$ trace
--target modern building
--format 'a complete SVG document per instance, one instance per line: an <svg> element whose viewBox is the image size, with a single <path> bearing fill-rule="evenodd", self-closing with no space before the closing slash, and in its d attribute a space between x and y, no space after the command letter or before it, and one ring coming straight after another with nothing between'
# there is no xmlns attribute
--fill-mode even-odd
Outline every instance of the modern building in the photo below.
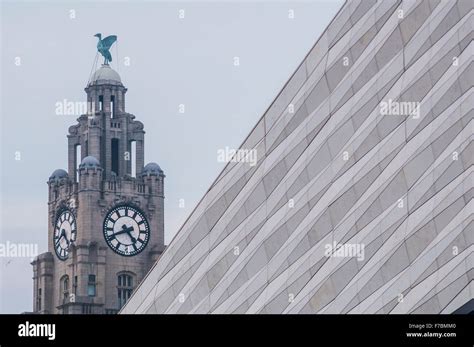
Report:
<svg viewBox="0 0 474 347"><path fill-rule="evenodd" d="M256 165L250 165L244 156L228 163L168 246L164 253L121 311L129 313L453 313L474 298L473 149L473 2L469 0L449 1L354 0L346 2L243 143L240 150L257 153Z"/></svg>
<svg viewBox="0 0 474 347"><path fill-rule="evenodd" d="M127 90L122 83L119 74L108 65L102 65L92 76L85 90L87 95L88 113L80 116L77 124L70 127L68 136L68 171L61 169L55 170L49 178L48 217L48 252L39 255L32 263L34 270L34 313L86 314L95 313L116 313L128 299L134 289L164 250L164 173L156 163L150 163L144 166L144 125L131 114L125 111L125 94Z"/></svg>

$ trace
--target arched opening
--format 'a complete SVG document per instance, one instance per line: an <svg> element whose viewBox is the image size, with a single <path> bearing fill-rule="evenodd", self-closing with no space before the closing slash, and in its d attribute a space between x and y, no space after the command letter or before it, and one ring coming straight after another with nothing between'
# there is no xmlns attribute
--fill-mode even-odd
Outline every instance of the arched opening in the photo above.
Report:
<svg viewBox="0 0 474 347"><path fill-rule="evenodd" d="M61 277L60 282L61 293L64 301L68 299L69 295L69 276L67 275L65 275Z"/></svg>
<svg viewBox="0 0 474 347"><path fill-rule="evenodd" d="M118 304L118 309L122 308L131 296L134 288L135 283L135 275L130 272L122 272L117 275L117 282Z"/></svg>
<svg viewBox="0 0 474 347"><path fill-rule="evenodd" d="M96 287L97 285L96 280L96 276L93 274L89 274L88 276L87 291L87 295L90 297L95 297L96 295Z"/></svg>
<svg viewBox="0 0 474 347"><path fill-rule="evenodd" d="M132 177L136 177L136 141L134 140L132 140L130 144L130 151L131 169L131 175Z"/></svg>
<svg viewBox="0 0 474 347"><path fill-rule="evenodd" d="M111 118L114 118L115 116L115 97L116 96L112 95L110 101L110 108Z"/></svg>
<svg viewBox="0 0 474 347"><path fill-rule="evenodd" d="M81 150L82 151L81 145L76 145L75 148L75 179L77 183L79 179L79 166L82 160Z"/></svg>
<svg viewBox="0 0 474 347"><path fill-rule="evenodd" d="M112 155L111 160L112 158L111 167L111 171L113 171L118 177L119 175L119 139L112 139L111 142L111 153Z"/></svg>

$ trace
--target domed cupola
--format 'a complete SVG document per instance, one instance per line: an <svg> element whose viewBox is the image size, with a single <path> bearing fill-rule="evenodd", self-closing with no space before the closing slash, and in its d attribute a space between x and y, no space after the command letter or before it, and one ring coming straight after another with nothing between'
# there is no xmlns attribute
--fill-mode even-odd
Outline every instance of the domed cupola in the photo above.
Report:
<svg viewBox="0 0 474 347"><path fill-rule="evenodd" d="M92 156L86 156L88 157L84 157L79 166L79 169L90 169L101 168L99 161L94 157Z"/></svg>
<svg viewBox="0 0 474 347"><path fill-rule="evenodd" d="M125 111L125 94L127 90L122 83L120 75L113 69L108 64L104 64L92 74L85 90L87 94L88 106L88 114L95 114L98 112L107 112L111 118L114 118Z"/></svg>
<svg viewBox="0 0 474 347"><path fill-rule="evenodd" d="M141 175L144 176L160 176L164 175L163 171L157 163L152 162L145 165L145 166L142 171Z"/></svg>
<svg viewBox="0 0 474 347"><path fill-rule="evenodd" d="M91 78L89 82L89 86L92 85L118 85L122 86L120 75L108 65L103 65L96 71L95 71Z"/></svg>
<svg viewBox="0 0 474 347"><path fill-rule="evenodd" d="M59 182L63 179L67 179L68 177L68 172L62 169L58 169L54 171L49 178L49 182Z"/></svg>

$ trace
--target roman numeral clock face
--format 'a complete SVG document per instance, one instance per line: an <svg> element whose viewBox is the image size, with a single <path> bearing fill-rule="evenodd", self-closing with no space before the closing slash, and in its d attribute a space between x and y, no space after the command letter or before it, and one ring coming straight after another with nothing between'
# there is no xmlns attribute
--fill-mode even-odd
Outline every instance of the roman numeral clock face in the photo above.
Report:
<svg viewBox="0 0 474 347"><path fill-rule="evenodd" d="M133 256L139 253L144 249L148 242L150 233L148 222L142 212L131 206L118 206L109 211L104 220L104 236L107 243L112 250L117 253L124 256Z"/></svg>
<svg viewBox="0 0 474 347"><path fill-rule="evenodd" d="M76 240L77 233L76 220L74 214L69 210L65 210L60 213L56 220L53 237L54 246L55 252L59 259L66 260L68 257L70 245Z"/></svg>

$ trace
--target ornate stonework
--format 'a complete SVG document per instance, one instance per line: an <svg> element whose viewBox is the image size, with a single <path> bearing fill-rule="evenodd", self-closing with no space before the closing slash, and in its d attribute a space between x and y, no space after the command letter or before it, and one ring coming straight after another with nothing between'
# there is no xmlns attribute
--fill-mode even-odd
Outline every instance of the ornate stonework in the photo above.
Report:
<svg viewBox="0 0 474 347"><path fill-rule="evenodd" d="M56 170L48 181L49 190L48 207L48 252L40 255L33 261L34 273L34 311L40 313L116 313L164 250L164 223L163 218L164 186L164 173L145 177L141 175L144 165L144 124L134 120L134 115L124 112L126 89L119 80L90 80L86 89L87 101L93 105L96 111L93 117L82 115L77 119L78 123L69 127L68 136L68 171ZM102 67L110 76L115 76L110 67ZM136 153L131 153L131 142L136 142ZM132 174L133 160L136 171ZM95 76L105 76L101 72Z"/></svg>

